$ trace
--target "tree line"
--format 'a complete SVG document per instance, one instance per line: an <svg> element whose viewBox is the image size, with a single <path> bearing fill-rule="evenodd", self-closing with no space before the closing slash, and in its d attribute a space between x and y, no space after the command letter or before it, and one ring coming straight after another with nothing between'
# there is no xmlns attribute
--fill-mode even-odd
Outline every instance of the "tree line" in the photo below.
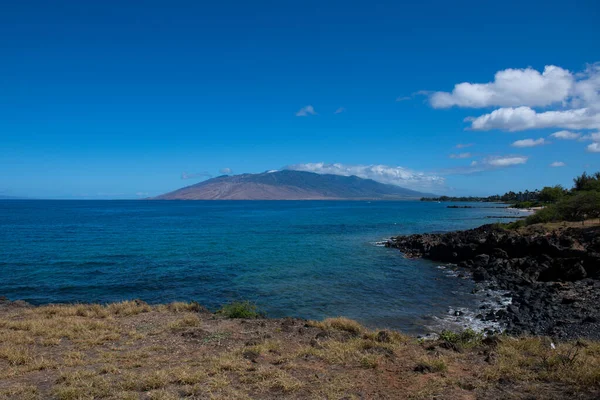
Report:
<svg viewBox="0 0 600 400"><path fill-rule="evenodd" d="M600 218L600 171L590 175L584 172L583 174L573 179L574 185L569 191L559 185L551 187L546 187L541 190L539 200L544 203L543 208L519 223L526 225L537 223L564 221L584 221L588 219Z"/></svg>
<svg viewBox="0 0 600 400"><path fill-rule="evenodd" d="M594 218L600 218L600 172L589 175L585 171L583 174L574 178L572 189L567 189L560 185L550 186L545 187L540 190L517 192L510 191L504 194L485 197L457 197L443 196L435 198L422 198L421 201L455 201L478 202L498 202L509 203L512 207L519 208L543 207L534 214L521 221L511 224L513 226L519 226L537 223L563 221L583 221Z"/></svg>

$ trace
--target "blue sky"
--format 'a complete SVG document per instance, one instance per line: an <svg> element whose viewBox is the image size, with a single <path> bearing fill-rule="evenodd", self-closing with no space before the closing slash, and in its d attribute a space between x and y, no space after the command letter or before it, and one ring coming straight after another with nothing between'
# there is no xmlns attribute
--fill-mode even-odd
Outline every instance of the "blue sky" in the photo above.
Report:
<svg viewBox="0 0 600 400"><path fill-rule="evenodd" d="M364 176L412 188L447 194L484 194L537 188L556 183L570 186L573 175L600 170L600 96L600 23L600 4L596 1L544 2L421 1L417 2L343 1L226 1L214 2L182 1L32 1L2 2L0 20L0 194L55 198L134 198L163 193L225 172L240 173L290 168Z"/></svg>

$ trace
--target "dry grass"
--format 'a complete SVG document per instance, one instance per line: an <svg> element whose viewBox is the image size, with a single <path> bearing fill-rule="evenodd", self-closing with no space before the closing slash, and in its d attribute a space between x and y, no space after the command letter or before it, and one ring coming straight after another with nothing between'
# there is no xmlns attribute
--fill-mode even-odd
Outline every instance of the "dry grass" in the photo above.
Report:
<svg viewBox="0 0 600 400"><path fill-rule="evenodd" d="M191 327L199 326L201 322L199 317L195 315L185 315L184 317L173 322L169 324L169 328L173 330L178 330Z"/></svg>
<svg viewBox="0 0 600 400"><path fill-rule="evenodd" d="M498 360L495 366L486 371L486 378L493 381L501 379L516 382L529 382L533 381L554 382L584 387L600 387L600 343L580 341L572 343L566 343L556 344L553 349L548 338L533 337L525 338L505 338L497 348Z"/></svg>
<svg viewBox="0 0 600 400"><path fill-rule="evenodd" d="M205 399L277 399L282 398L331 399L388 398L425 399L505 398L507 383L525 393L580 393L579 398L595 398L600 390L600 343L587 342L557 344L554 350L545 338L504 338L493 348L486 347L480 341L458 353L438 345L442 343L422 343L394 331L372 331L349 319L334 318L315 323L297 320L233 319L214 316L195 303L176 303L152 307L138 300L106 305L57 305L26 309L0 309L0 398L15 399L175 399L183 397Z"/></svg>
<svg viewBox="0 0 600 400"><path fill-rule="evenodd" d="M353 320L343 317L339 317L335 318L329 318L319 322L311 322L311 325L327 331L328 330L335 330L348 332L352 334L358 335L364 332L366 330L359 323Z"/></svg>

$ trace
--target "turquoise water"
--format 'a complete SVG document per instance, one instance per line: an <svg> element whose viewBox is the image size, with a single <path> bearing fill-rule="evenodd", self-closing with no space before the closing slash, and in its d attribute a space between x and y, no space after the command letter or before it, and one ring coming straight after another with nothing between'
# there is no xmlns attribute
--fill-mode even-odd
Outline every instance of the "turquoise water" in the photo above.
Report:
<svg viewBox="0 0 600 400"><path fill-rule="evenodd" d="M448 203L308 201L293 202L229 201L220 202L136 201L0 201L0 295L40 304L54 302L106 302L138 298L153 303L180 300L195 300L212 309L226 302L243 299L254 301L271 317L292 316L317 319L342 315L354 318L370 326L398 328L418 334L432 317L446 314L449 307L468 307L474 304L471 281L450 276L433 263L422 260L405 260L398 251L379 246L377 242L398 234L464 229L496 221L486 216L508 215L510 211L494 208L447 209Z"/></svg>

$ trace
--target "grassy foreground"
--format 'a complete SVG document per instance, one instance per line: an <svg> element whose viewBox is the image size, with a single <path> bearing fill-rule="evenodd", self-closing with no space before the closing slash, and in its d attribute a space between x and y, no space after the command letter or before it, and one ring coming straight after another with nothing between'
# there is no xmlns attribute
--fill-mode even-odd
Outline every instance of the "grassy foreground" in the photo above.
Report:
<svg viewBox="0 0 600 400"><path fill-rule="evenodd" d="M315 322L292 319L230 318L226 316L255 316L254 310L243 307L231 307L220 314L209 313L196 303L175 303L153 307L137 300L106 305L63 305L34 307L0 306L0 398L5 399L213 399L270 399L287 398L310 399L529 399L598 398L600 394L600 344L594 342L558 343L553 347L548 338L484 338L470 332L459 334L444 333L441 340L424 342L392 331L370 331L350 319L338 318Z"/></svg>

